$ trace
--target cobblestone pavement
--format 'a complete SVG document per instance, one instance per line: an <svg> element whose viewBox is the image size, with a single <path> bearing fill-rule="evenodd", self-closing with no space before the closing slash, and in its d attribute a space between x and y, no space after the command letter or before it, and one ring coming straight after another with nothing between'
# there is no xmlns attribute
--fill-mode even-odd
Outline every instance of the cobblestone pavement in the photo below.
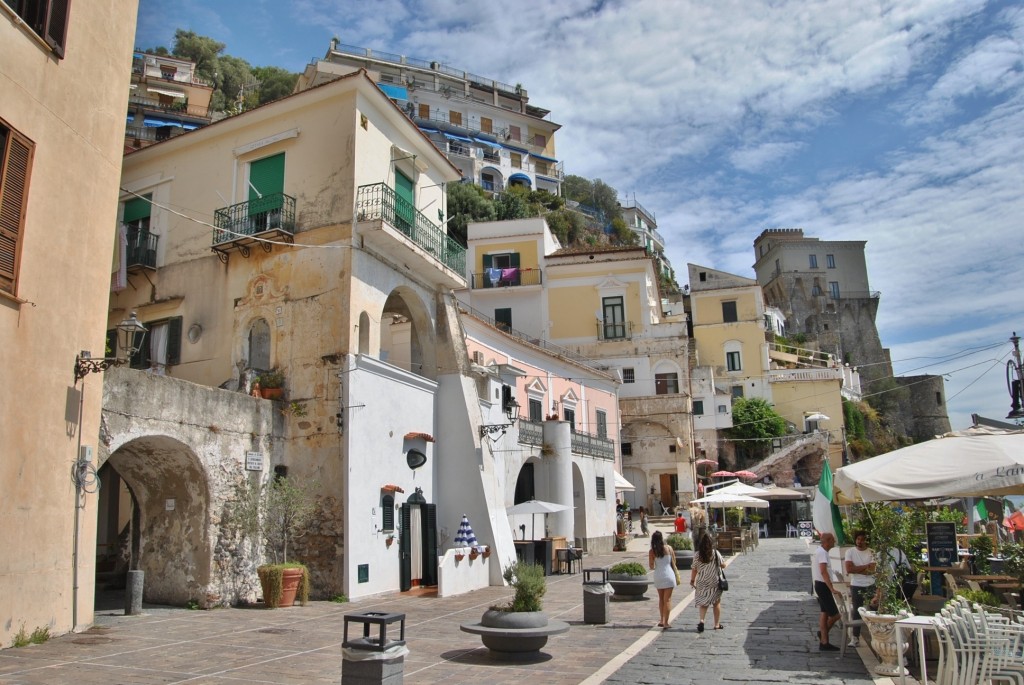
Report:
<svg viewBox="0 0 1024 685"><path fill-rule="evenodd" d="M307 606L270 611L258 608L228 608L205 611L145 606L143 616L124 617L121 611L97 611L95 626L86 632L56 637L44 644L0 650L0 684L206 685L339 683L343 666L341 648L344 614L374 610L405 613L409 653L404 662L404 682L410 685L455 684L519 685L524 682L563 685L607 683L807 683L860 685L873 682L854 649L842 660L834 653L818 653L815 642L816 604L809 594L808 551L800 540L769 539L749 554L736 556L729 567L731 590L725 595L722 631L695 632L696 608L688 605L690 594L677 591L674 629L664 632L657 628L657 599L652 587L643 601L610 603L606 625L583 624L582 574L549 576L545 612L572 625L568 633L552 638L536 661L504 662L493 659L477 637L459 631L459 623L476 622L487 607L510 597L506 588L489 588L450 598L392 594L347 604L312 602ZM604 566L629 558L646 561L647 539L632 540L627 552L586 558L585 568Z"/></svg>

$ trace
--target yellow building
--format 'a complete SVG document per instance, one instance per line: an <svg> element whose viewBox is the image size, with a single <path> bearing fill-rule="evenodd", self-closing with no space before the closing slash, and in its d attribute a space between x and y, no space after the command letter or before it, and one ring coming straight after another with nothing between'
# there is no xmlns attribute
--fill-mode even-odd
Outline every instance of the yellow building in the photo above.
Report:
<svg viewBox="0 0 1024 685"><path fill-rule="evenodd" d="M103 358L107 299L109 291L124 124L137 3L96 0L88 3L46 2L0 4L0 78L4 83L0 100L0 359L8 391L0 402L0 434L4 447L0 470L6 493L0 502L0 645L7 646L23 626L28 633L45 626L53 635L91 624L93 613L93 580L96 504L92 479L100 421L101 383L95 374L77 383L72 371L81 349ZM77 493L71 475L83 485Z"/></svg>

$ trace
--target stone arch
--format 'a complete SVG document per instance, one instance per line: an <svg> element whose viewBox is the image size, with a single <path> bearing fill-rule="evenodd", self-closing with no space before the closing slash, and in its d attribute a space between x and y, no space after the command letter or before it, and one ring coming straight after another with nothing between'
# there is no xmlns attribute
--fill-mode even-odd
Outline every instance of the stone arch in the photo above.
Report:
<svg viewBox="0 0 1024 685"><path fill-rule="evenodd" d="M266 370L272 368L272 340L270 326L264 318L256 317L250 323L247 329L247 338L243 341L244 351L244 358L248 360L248 366L255 369Z"/></svg>
<svg viewBox="0 0 1024 685"><path fill-rule="evenodd" d="M114 449L104 463L116 472L131 494L133 527L131 550L131 567L144 571L144 602L182 605L194 599L206 607L211 583L211 543L207 532L211 516L208 477L200 460L188 445L174 438L160 435L150 435L129 440ZM101 507L101 514L114 515L108 499L106 508ZM98 527L106 523L98 520Z"/></svg>
<svg viewBox="0 0 1024 685"><path fill-rule="evenodd" d="M400 286L391 291L382 309L380 329L380 358L395 366L429 379L436 379L437 373L436 344L430 312L416 292L407 286Z"/></svg>
<svg viewBox="0 0 1024 685"><path fill-rule="evenodd" d="M364 311L360 313L358 321L358 353L365 355L371 354L371 324L369 315Z"/></svg>

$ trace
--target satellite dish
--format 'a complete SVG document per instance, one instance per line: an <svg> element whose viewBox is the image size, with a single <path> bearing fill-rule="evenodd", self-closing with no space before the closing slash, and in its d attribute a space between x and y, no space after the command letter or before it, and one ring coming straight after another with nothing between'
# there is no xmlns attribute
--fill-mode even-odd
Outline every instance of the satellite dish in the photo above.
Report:
<svg viewBox="0 0 1024 685"><path fill-rule="evenodd" d="M415 449L410 449L407 453L407 463L410 469L414 470L425 465L427 458L423 452Z"/></svg>

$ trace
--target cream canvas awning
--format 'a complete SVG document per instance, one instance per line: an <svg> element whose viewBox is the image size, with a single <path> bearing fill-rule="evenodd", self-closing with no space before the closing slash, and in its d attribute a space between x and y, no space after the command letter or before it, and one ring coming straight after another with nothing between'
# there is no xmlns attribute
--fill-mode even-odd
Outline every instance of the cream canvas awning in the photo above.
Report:
<svg viewBox="0 0 1024 685"><path fill-rule="evenodd" d="M615 491L632 491L636 489L630 482L617 472L614 473Z"/></svg>
<svg viewBox="0 0 1024 685"><path fill-rule="evenodd" d="M184 92L166 88L157 88L159 87L148 86L148 92L178 98L184 98L187 96Z"/></svg>

